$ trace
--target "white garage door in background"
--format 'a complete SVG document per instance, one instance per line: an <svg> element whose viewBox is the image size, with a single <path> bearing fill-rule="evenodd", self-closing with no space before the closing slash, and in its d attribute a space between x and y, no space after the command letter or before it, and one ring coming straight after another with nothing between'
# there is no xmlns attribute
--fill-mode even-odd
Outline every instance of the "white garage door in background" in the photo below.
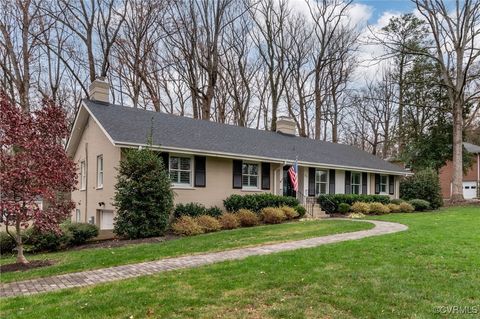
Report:
<svg viewBox="0 0 480 319"><path fill-rule="evenodd" d="M465 199L471 199L476 198L477 192L477 183L475 182L463 182L463 194Z"/></svg>
<svg viewBox="0 0 480 319"><path fill-rule="evenodd" d="M100 229L105 230L109 230L113 229L113 211L103 210L99 213L101 214L100 225Z"/></svg>

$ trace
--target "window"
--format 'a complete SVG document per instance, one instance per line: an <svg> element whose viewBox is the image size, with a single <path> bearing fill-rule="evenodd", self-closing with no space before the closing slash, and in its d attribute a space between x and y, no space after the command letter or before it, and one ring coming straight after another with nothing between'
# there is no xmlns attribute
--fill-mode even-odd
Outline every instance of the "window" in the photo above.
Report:
<svg viewBox="0 0 480 319"><path fill-rule="evenodd" d="M170 178L173 184L177 186L191 186L191 170L192 172L191 157L170 156L169 161L169 168Z"/></svg>
<svg viewBox="0 0 480 319"><path fill-rule="evenodd" d="M86 188L86 165L85 161L81 161L80 166L80 190L85 190Z"/></svg>
<svg viewBox="0 0 480 319"><path fill-rule="evenodd" d="M245 188L252 188L257 189L258 187L259 171L259 165L255 163L245 163L245 161L242 165L242 187Z"/></svg>
<svg viewBox="0 0 480 319"><path fill-rule="evenodd" d="M315 196L317 196L321 194L327 194L328 176L328 171L316 169L315 174Z"/></svg>
<svg viewBox="0 0 480 319"><path fill-rule="evenodd" d="M76 217L75 221L78 222L82 221L81 220L81 213L80 209L76 209Z"/></svg>
<svg viewBox="0 0 480 319"><path fill-rule="evenodd" d="M103 188L104 173L103 160L103 155L99 155L98 157L97 155L97 188Z"/></svg>
<svg viewBox="0 0 480 319"><path fill-rule="evenodd" d="M387 193L388 185L388 176L386 175L381 175L380 178L380 193Z"/></svg>
<svg viewBox="0 0 480 319"><path fill-rule="evenodd" d="M352 172L351 175L351 193L354 194L360 194L361 186L361 173L356 172Z"/></svg>

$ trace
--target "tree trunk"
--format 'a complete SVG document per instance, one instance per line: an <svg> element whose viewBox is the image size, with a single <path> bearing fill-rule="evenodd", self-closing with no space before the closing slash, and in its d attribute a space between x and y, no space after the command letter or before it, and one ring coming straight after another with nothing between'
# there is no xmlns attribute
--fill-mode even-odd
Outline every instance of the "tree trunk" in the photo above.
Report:
<svg viewBox="0 0 480 319"><path fill-rule="evenodd" d="M462 115L463 103L459 100L455 101L453 116L453 164L452 188L451 201L453 202L464 201L463 192L463 113Z"/></svg>
<svg viewBox="0 0 480 319"><path fill-rule="evenodd" d="M16 224L16 231L15 238L16 242L17 258L17 263L27 264L29 263L27 260L24 255L22 238L21 236L21 232L20 221L17 221Z"/></svg>

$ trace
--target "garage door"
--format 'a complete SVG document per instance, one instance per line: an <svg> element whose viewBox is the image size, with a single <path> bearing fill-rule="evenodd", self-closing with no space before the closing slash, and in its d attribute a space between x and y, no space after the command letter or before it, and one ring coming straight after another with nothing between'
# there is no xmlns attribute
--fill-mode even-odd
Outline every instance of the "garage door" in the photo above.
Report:
<svg viewBox="0 0 480 319"><path fill-rule="evenodd" d="M113 229L113 211L107 211L103 210L105 211L101 211L101 216L100 229L105 230L109 230Z"/></svg>
<svg viewBox="0 0 480 319"><path fill-rule="evenodd" d="M475 182L463 182L463 194L465 199L471 199L476 198L477 194L477 183Z"/></svg>

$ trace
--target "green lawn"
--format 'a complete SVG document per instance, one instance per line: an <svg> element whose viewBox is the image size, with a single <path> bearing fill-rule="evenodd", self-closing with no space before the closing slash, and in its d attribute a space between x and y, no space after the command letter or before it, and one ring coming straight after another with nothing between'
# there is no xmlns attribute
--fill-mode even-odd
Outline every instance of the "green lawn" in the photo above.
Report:
<svg viewBox="0 0 480 319"><path fill-rule="evenodd" d="M161 243L154 243L130 245L122 247L89 249L54 253L50 253L26 257L30 260L39 259L49 259L58 261L55 265L43 268L39 268L24 272L13 272L1 274L0 282L6 282L54 275L64 273L146 261L188 254L229 249L254 245L315 237L337 233L348 232L372 228L372 224L363 222L333 221L315 221L297 222L266 226L262 226L225 231L178 239ZM1 258L0 264L13 263L15 258Z"/></svg>
<svg viewBox="0 0 480 319"><path fill-rule="evenodd" d="M16 318L451 318L456 316L436 313L436 307L465 307L478 314L458 316L462 318L478 318L480 311L480 207L452 208L441 212L410 214L395 214L374 218L389 221L399 222L409 226L409 230L404 232L263 256L250 257L245 260L226 262L194 269L177 271L79 289L73 289L28 297L9 298L1 301L1 312L3 317Z"/></svg>

